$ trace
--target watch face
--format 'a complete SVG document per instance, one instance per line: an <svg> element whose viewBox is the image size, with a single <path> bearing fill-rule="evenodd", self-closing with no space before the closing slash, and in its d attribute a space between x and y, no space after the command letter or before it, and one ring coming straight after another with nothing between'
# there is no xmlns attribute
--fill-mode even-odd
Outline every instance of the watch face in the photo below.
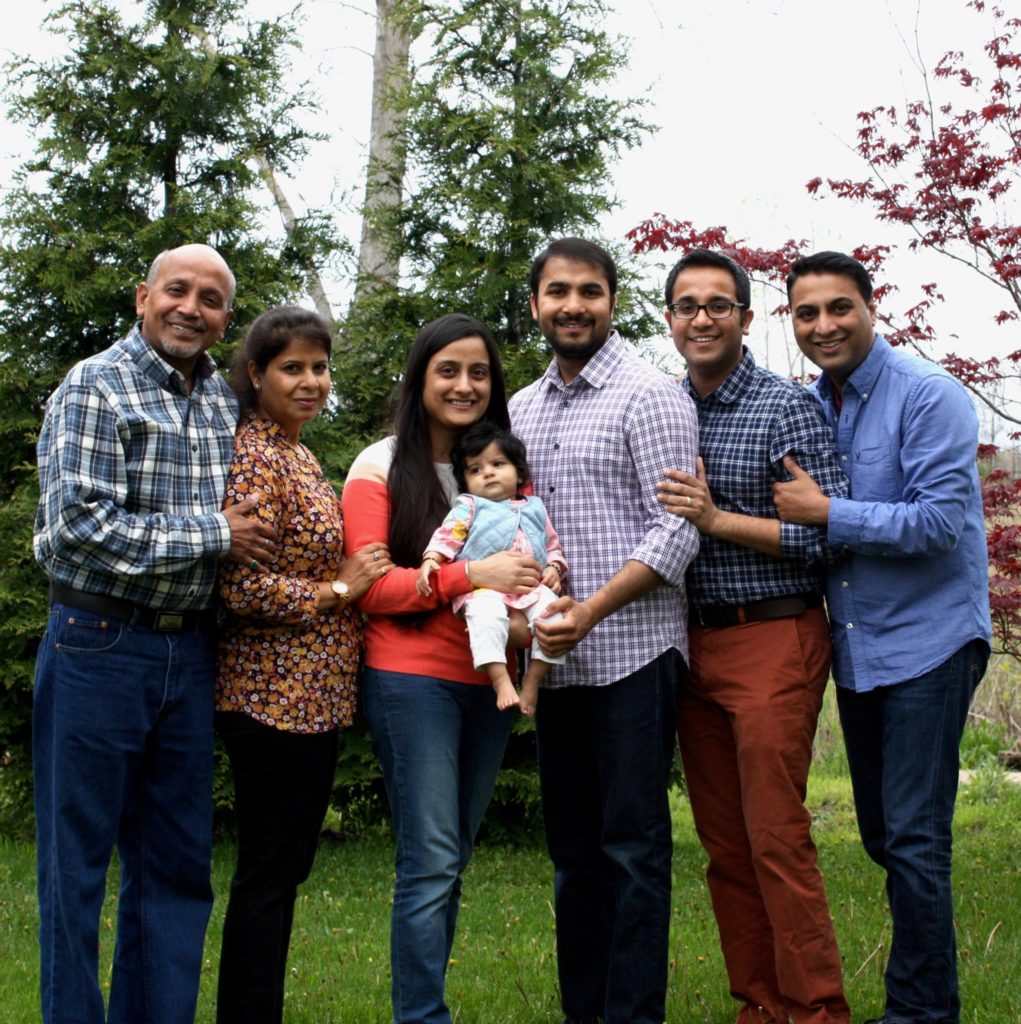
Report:
<svg viewBox="0 0 1021 1024"><path fill-rule="evenodd" d="M340 598L345 599L349 596L349 588L347 583L343 581L332 581L331 586L334 593Z"/></svg>

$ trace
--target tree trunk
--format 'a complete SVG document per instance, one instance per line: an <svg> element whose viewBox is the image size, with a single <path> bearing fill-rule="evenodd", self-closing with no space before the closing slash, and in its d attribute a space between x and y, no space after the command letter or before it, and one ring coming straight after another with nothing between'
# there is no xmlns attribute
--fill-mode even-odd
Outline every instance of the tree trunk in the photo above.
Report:
<svg viewBox="0 0 1021 1024"><path fill-rule="evenodd" d="M382 286L396 286L399 272L399 253L392 232L386 229L386 223L400 207L406 159L403 132L404 115L393 99L405 86L408 78L410 37L407 31L396 23L394 15L400 0L377 0L376 39L373 66L373 83L369 153L356 286L355 305L368 293Z"/></svg>
<svg viewBox="0 0 1021 1024"><path fill-rule="evenodd" d="M271 164L262 151L256 151L255 158L261 175L271 191L280 214L288 237L293 235L297 219L293 209L281 187ZM336 322L324 289L321 277L313 264L310 261L304 269L307 288L316 310L332 326Z"/></svg>

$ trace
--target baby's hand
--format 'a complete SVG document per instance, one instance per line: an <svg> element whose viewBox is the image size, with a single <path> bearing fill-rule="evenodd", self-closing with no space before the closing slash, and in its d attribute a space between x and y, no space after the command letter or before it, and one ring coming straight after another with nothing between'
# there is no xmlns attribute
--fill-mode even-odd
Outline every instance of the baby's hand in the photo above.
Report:
<svg viewBox="0 0 1021 1024"><path fill-rule="evenodd" d="M544 570L541 581L548 588L558 595L561 593L561 575L551 562Z"/></svg>
<svg viewBox="0 0 1021 1024"><path fill-rule="evenodd" d="M416 589L421 596L431 596L432 590L429 579L432 573L438 571L439 565L435 558L427 557L422 563L419 576L416 582Z"/></svg>

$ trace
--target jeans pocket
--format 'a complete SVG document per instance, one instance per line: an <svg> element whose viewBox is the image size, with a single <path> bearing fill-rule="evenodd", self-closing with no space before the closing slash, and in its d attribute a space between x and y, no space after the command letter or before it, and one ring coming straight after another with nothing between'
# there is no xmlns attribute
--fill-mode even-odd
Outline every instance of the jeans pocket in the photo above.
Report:
<svg viewBox="0 0 1021 1024"><path fill-rule="evenodd" d="M55 631L55 647L66 653L79 654L106 653L114 649L120 640L125 628L123 621L112 619L105 619L93 614L70 610L63 615Z"/></svg>

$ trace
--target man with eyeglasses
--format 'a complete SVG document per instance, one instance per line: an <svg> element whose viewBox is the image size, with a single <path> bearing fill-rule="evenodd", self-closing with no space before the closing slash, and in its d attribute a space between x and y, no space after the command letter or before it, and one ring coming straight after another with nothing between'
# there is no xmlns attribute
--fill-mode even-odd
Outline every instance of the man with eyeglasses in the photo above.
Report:
<svg viewBox="0 0 1021 1024"><path fill-rule="evenodd" d="M660 486L660 500L670 511L693 522L702 534L700 553L687 572L691 677L682 683L678 705L678 736L696 828L709 857L707 878L733 997L739 1001L738 1024L793 1021L797 1024L849 1024L850 1013L843 989L841 964L804 802L814 734L830 664L829 630L823 606L823 571L829 553L824 529L780 522L773 505L771 483L790 478L782 459L790 454L809 470L829 496L846 496L847 484L835 457L832 435L814 400L804 389L756 365L743 343L752 322L749 279L744 269L722 253L694 249L673 266L665 285L666 317L675 346L688 365L683 384L698 408L700 457L695 475L671 469Z"/></svg>

